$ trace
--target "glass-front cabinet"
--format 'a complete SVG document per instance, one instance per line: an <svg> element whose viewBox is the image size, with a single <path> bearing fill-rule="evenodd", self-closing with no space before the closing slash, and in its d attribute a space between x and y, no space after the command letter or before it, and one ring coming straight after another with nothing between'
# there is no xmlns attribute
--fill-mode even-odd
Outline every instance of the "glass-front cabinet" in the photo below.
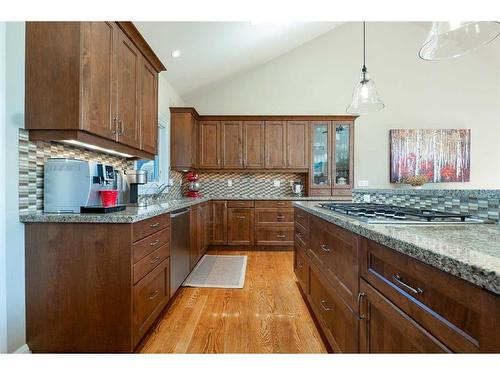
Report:
<svg viewBox="0 0 500 375"><path fill-rule="evenodd" d="M309 192L309 196L344 195L350 194L353 186L353 169L354 121L311 121L310 126L311 152L311 158Z"/></svg>

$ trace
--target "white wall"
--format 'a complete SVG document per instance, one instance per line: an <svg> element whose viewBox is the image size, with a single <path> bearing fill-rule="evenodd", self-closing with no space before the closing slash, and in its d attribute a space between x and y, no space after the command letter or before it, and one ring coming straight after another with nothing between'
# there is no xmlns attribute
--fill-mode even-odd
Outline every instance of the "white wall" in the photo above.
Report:
<svg viewBox="0 0 500 375"><path fill-rule="evenodd" d="M500 60L500 40L461 58L439 62L424 62L417 57L418 49L428 33L423 24L379 22L367 24L367 66L386 105L384 111L358 118L355 136L355 180L368 180L371 187L385 188L394 186L389 183L389 128L471 128L471 183L435 184L431 187L446 188L454 187L469 188L500 188ZM211 87L207 87L184 97L186 104L194 107L202 114L343 114L350 101L354 84L359 75L362 63L361 23L347 23L262 66Z"/></svg>
<svg viewBox="0 0 500 375"><path fill-rule="evenodd" d="M24 290L25 286L24 277L24 225L19 222L18 189L19 184L18 177L19 164L18 159L18 129L24 127L24 51L25 27L24 22L7 22L6 29L6 138L6 153L5 162L9 173L5 181L6 187L6 275L7 297L7 317L8 351L12 352L22 348L25 343L25 295Z"/></svg>

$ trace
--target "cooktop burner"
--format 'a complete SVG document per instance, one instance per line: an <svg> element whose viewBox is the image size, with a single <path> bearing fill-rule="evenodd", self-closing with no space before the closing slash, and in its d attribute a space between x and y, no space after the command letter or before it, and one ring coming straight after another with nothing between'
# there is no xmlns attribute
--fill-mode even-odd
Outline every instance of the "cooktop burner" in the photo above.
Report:
<svg viewBox="0 0 500 375"><path fill-rule="evenodd" d="M427 223L451 224L462 223L484 223L485 221L473 218L467 214L458 214L433 210L412 208L373 203L334 203L326 202L318 204L320 207L344 214L367 223L394 224L399 223L403 224L420 223L418 224Z"/></svg>

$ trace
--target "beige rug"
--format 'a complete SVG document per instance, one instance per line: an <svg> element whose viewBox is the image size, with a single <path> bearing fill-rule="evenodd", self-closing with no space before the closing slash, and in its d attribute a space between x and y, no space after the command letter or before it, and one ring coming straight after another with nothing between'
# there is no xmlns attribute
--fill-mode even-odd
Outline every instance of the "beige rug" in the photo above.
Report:
<svg viewBox="0 0 500 375"><path fill-rule="evenodd" d="M243 288L245 279L247 260L247 256L210 255L204 255L184 282L182 286L193 287L218 288Z"/></svg>

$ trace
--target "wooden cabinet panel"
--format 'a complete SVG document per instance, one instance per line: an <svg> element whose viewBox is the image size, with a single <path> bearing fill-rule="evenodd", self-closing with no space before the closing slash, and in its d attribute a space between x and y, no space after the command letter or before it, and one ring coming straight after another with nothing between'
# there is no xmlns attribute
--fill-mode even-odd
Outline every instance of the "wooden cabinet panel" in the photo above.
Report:
<svg viewBox="0 0 500 375"><path fill-rule="evenodd" d="M198 160L197 155L197 151L199 147L198 139L199 127L198 115L194 109L195 108L170 108L171 115L170 138L170 148L171 168L173 169L188 170L196 167Z"/></svg>
<svg viewBox="0 0 500 375"><path fill-rule="evenodd" d="M301 225L296 222L294 227L295 231L295 246L301 249L306 253L307 253L309 246L309 235L308 230L305 230Z"/></svg>
<svg viewBox="0 0 500 375"><path fill-rule="evenodd" d="M264 121L243 121L243 166L246 168L264 168Z"/></svg>
<svg viewBox="0 0 500 375"><path fill-rule="evenodd" d="M279 227L272 226L268 227L255 227L255 239L256 245L263 246L293 246L294 242L294 231L293 227Z"/></svg>
<svg viewBox="0 0 500 375"><path fill-rule="evenodd" d="M220 126L221 128L222 167L227 168L239 168L243 166L243 149L242 145L243 133L242 121L222 121Z"/></svg>
<svg viewBox="0 0 500 375"><path fill-rule="evenodd" d="M227 201L212 201L212 227L211 244L218 244L223 245L227 244Z"/></svg>
<svg viewBox="0 0 500 375"><path fill-rule="evenodd" d="M113 22L83 22L81 26L82 38L81 86L81 112L83 129L106 138L115 140L117 131L116 90L114 75L116 67L115 50L118 44L117 39L117 25Z"/></svg>
<svg viewBox="0 0 500 375"><path fill-rule="evenodd" d="M167 227L143 239L138 241L133 244L133 263L136 263L147 255L165 244L169 243L170 232L170 228Z"/></svg>
<svg viewBox="0 0 500 375"><path fill-rule="evenodd" d="M140 53L135 46L121 30L119 30L117 53L118 62L117 65L117 79L116 83L118 95L117 102L118 125L117 138L119 142L130 146L137 147L140 143L139 108L140 69L140 65L141 58Z"/></svg>
<svg viewBox="0 0 500 375"><path fill-rule="evenodd" d="M295 207L294 216L295 222L301 225L304 229L309 230L309 215L304 211L300 209L296 208Z"/></svg>
<svg viewBox="0 0 500 375"><path fill-rule="evenodd" d="M161 215L146 219L133 224L132 227L133 240L134 242L146 237L152 234L170 226L170 213Z"/></svg>
<svg viewBox="0 0 500 375"><path fill-rule="evenodd" d="M315 267L311 263L309 273L309 300L312 308L323 329L324 333L335 352L346 353L358 353L358 318L357 316L329 284L325 276Z"/></svg>
<svg viewBox="0 0 500 375"><path fill-rule="evenodd" d="M200 147L199 164L200 168L221 168L221 147L220 121L201 121L199 126L200 130Z"/></svg>
<svg viewBox="0 0 500 375"><path fill-rule="evenodd" d="M253 208L254 206L254 201L248 201L239 200L235 201L228 201L228 207L231 208Z"/></svg>
<svg viewBox="0 0 500 375"><path fill-rule="evenodd" d="M286 168L286 128L285 121L265 121L265 168Z"/></svg>
<svg viewBox="0 0 500 375"><path fill-rule="evenodd" d="M254 241L254 208L228 208L228 218L227 241L228 245L253 245Z"/></svg>
<svg viewBox="0 0 500 375"><path fill-rule="evenodd" d="M448 348L440 342L411 318L382 295L362 279L360 291L363 293L363 305L361 308L363 318L360 323L360 351L363 353L436 353L451 352Z"/></svg>
<svg viewBox="0 0 500 375"><path fill-rule="evenodd" d="M307 285L309 268L305 254L303 251L296 247L295 246L294 253L294 272L296 276L298 282L301 288L303 293L307 296L309 292Z"/></svg>
<svg viewBox="0 0 500 375"><path fill-rule="evenodd" d="M293 206L292 201L288 201L282 200L283 201L271 200L263 200L261 201L255 201L255 207L258 208L292 208Z"/></svg>
<svg viewBox="0 0 500 375"><path fill-rule="evenodd" d="M133 280L134 284L141 280L145 276L155 268L167 258L170 256L170 251L169 242L143 258L133 266Z"/></svg>
<svg viewBox="0 0 500 375"><path fill-rule="evenodd" d="M278 227L287 226L293 228L294 216L294 212L293 208L285 208L281 209L277 208L256 208L255 211L256 221L256 225L265 226L273 226Z"/></svg>
<svg viewBox="0 0 500 375"><path fill-rule="evenodd" d="M287 121L286 126L286 167L292 169L303 169L308 168L309 162L309 121Z"/></svg>
<svg viewBox="0 0 500 375"><path fill-rule="evenodd" d="M154 68L146 59L141 57L140 74L140 82L141 86L140 91L140 123L141 149L152 154L157 154L158 121L158 74Z"/></svg>

